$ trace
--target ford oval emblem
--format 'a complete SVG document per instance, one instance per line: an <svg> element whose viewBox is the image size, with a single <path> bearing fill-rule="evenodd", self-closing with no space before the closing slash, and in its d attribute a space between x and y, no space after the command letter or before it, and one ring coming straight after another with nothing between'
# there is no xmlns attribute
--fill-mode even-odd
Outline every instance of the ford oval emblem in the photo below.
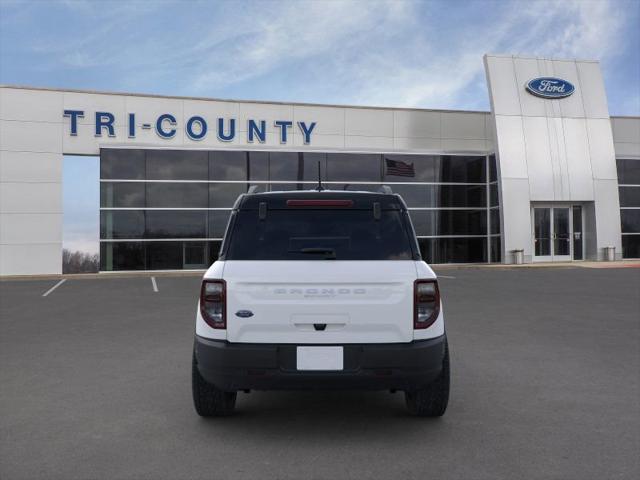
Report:
<svg viewBox="0 0 640 480"><path fill-rule="evenodd" d="M249 310L240 310L236 312L236 316L240 317L241 318L248 318L253 316L253 312Z"/></svg>
<svg viewBox="0 0 640 480"><path fill-rule="evenodd" d="M530 80L526 85L526 89L532 94L543 98L556 99L570 96L575 90L574 85L567 81L559 78L551 77L541 77Z"/></svg>

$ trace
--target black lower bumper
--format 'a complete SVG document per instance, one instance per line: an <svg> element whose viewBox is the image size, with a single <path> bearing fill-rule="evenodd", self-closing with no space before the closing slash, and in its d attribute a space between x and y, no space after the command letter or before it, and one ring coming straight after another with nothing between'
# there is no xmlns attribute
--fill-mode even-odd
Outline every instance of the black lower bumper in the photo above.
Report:
<svg viewBox="0 0 640 480"><path fill-rule="evenodd" d="M296 345L286 344L236 344L223 341L195 337L195 358L199 372L206 381L225 391L248 390L318 390L322 389L413 390L424 387L434 380L441 371L445 352L446 335L437 338L401 344L360 344L344 345L344 369L340 371L299 371L296 367Z"/></svg>

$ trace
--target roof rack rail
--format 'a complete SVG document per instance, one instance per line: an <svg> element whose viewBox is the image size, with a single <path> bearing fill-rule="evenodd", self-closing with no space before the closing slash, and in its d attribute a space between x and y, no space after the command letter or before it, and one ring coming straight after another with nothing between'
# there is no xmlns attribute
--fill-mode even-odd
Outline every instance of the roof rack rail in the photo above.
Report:
<svg viewBox="0 0 640 480"><path fill-rule="evenodd" d="M381 185L377 191L380 193L387 194L391 194L393 193L391 187L387 185Z"/></svg>
<svg viewBox="0 0 640 480"><path fill-rule="evenodd" d="M260 185L253 185L248 189L247 194L252 194L259 193Z"/></svg>

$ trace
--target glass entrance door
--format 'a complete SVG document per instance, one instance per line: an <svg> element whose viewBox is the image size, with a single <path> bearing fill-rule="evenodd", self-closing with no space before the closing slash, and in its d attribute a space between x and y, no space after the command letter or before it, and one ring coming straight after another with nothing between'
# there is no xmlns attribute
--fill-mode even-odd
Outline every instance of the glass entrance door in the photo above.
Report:
<svg viewBox="0 0 640 480"><path fill-rule="evenodd" d="M571 261L571 236L570 213L570 208L566 207L556 207L552 208L553 224L553 242L552 261Z"/></svg>
<svg viewBox="0 0 640 480"><path fill-rule="evenodd" d="M564 261L579 260L583 259L582 212L582 206L537 206L533 208L533 216L534 226L533 230L534 254L533 261Z"/></svg>
<svg viewBox="0 0 640 480"><path fill-rule="evenodd" d="M534 258L539 261L551 261L551 208L546 207L540 208L536 207L534 210Z"/></svg>

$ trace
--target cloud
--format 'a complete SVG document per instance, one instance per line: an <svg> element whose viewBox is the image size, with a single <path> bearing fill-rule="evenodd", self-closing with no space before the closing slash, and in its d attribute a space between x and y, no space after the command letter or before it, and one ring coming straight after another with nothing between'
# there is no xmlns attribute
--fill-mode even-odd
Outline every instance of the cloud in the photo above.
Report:
<svg viewBox="0 0 640 480"><path fill-rule="evenodd" d="M101 88L103 83L116 90L234 98L415 107L488 109L482 57L483 53L517 53L550 57L604 59L603 66L618 81L611 59L630 53L632 47L629 35L639 17L638 4L611 0L591 1L581 0L518 2L474 1L470 2L348 1L180 3L168 2L105 2L105 8L95 8L95 3L87 0L56 4L63 23L50 31L44 28L30 43L31 50L41 55L48 70L68 69L97 80L86 88Z"/></svg>
<svg viewBox="0 0 640 480"><path fill-rule="evenodd" d="M410 4L399 2L371 2L372 8L362 8L362 4L357 2L334 2L286 3L280 8L274 8L272 3L265 4L250 16L244 15L235 17L231 28L218 29L196 45L192 52L202 60L190 84L197 91L223 87L233 82L241 82L302 61L313 61L319 57L337 55L341 50L366 47L367 39L374 35L384 35L385 30L392 31L400 27L409 18Z"/></svg>
<svg viewBox="0 0 640 480"><path fill-rule="evenodd" d="M534 2L514 4L503 9L503 14L489 20L497 27L488 29L486 24L466 24L467 35L462 34L458 39L454 32L446 42L447 48L436 55L419 55L419 52L433 52L432 46L439 43L433 36L423 35L414 39L412 48L405 50L403 56L388 54L370 58L364 57L348 67L373 80L363 82L358 90L357 101L375 104L394 106L445 108L473 108L477 103L465 94L470 87L474 92L471 98L486 98L482 57L484 53L508 52L559 58L604 58L619 53L624 33L625 19L622 12L615 10L609 2L560 2ZM383 82L375 81L379 77L374 72L393 71Z"/></svg>
<svg viewBox="0 0 640 480"><path fill-rule="evenodd" d="M496 13L479 22L470 21L449 31L447 39L442 37L442 31L428 22L430 12L420 3L390 2L375 3L376 8L363 9L361 4L336 2L312 3L306 10L292 4L275 12L260 10L250 17L245 15L235 18L232 29L217 30L197 45L190 53L202 59L187 83L189 90L205 95L235 84L259 79L289 68L294 79L305 75L299 71L314 71L319 84L303 85L316 93L332 95L335 102L391 106L447 108L487 107L482 54L503 51L561 58L601 58L617 54L625 28L625 14L607 1L589 2L575 0L562 2L500 3ZM293 101L302 94L309 101L301 85L293 83L290 93ZM495 7L496 3L486 3L486 7Z"/></svg>

